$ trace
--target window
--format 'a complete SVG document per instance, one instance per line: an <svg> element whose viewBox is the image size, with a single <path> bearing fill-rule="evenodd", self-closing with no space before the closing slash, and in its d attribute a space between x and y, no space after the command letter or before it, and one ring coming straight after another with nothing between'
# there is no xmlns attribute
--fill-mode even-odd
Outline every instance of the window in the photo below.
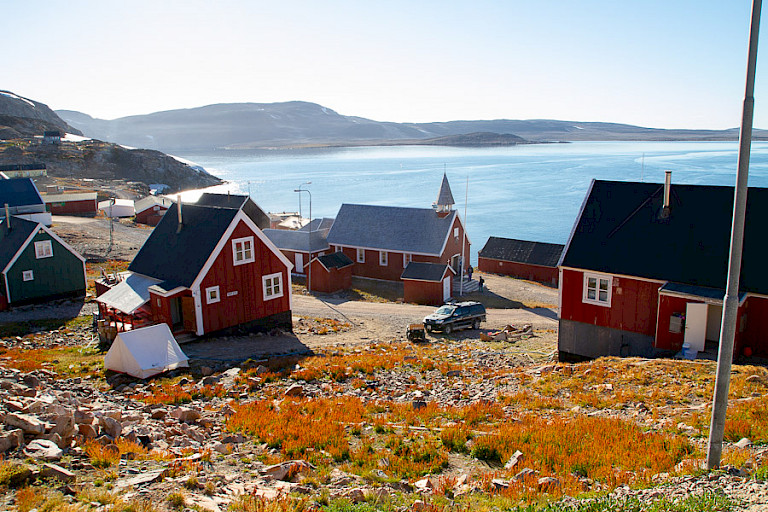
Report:
<svg viewBox="0 0 768 512"><path fill-rule="evenodd" d="M232 242L234 266L255 261L253 245L254 239L252 236L243 238L235 239Z"/></svg>
<svg viewBox="0 0 768 512"><path fill-rule="evenodd" d="M264 300L274 299L283 296L282 277L281 273L266 275L262 279Z"/></svg>
<svg viewBox="0 0 768 512"><path fill-rule="evenodd" d="M22 275L23 281L30 281L34 280L34 275L33 270L27 270L22 272Z"/></svg>
<svg viewBox="0 0 768 512"><path fill-rule="evenodd" d="M380 266L387 266L388 264L388 253L385 251L380 251L379 254L379 262Z"/></svg>
<svg viewBox="0 0 768 512"><path fill-rule="evenodd" d="M407 266L412 260L412 254L406 253L404 253L403 256L403 268L407 267Z"/></svg>
<svg viewBox="0 0 768 512"><path fill-rule="evenodd" d="M359 249L358 247L357 252L357 262L360 263L365 263L365 250L363 249Z"/></svg>
<svg viewBox="0 0 768 512"><path fill-rule="evenodd" d="M50 240L34 242L35 251L35 255L36 259L47 258L53 256L52 249L52 245Z"/></svg>
<svg viewBox="0 0 768 512"><path fill-rule="evenodd" d="M455 228L454 229L454 236L457 240L459 237L459 228L457 227Z"/></svg>
<svg viewBox="0 0 768 512"><path fill-rule="evenodd" d="M206 303L211 304L216 303L220 301L220 293L219 286L214 286L206 288Z"/></svg>
<svg viewBox="0 0 768 512"><path fill-rule="evenodd" d="M585 274L584 275L583 302L598 305L610 307L611 303L612 280L611 276L595 274Z"/></svg>

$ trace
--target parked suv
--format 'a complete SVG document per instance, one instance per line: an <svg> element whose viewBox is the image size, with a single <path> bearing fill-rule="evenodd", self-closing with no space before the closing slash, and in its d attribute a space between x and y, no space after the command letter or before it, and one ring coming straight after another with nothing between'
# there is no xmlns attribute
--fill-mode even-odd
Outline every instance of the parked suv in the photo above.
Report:
<svg viewBox="0 0 768 512"><path fill-rule="evenodd" d="M447 304L440 307L432 314L424 318L424 324L427 331L440 330L447 334L461 328L468 328L479 329L480 323L486 320L486 311L484 305L478 302L463 302L461 303Z"/></svg>

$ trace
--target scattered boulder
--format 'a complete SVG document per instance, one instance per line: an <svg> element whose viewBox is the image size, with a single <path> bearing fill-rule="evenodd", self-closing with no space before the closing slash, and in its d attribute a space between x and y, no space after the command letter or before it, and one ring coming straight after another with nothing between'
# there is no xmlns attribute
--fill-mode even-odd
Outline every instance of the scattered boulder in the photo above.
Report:
<svg viewBox="0 0 768 512"><path fill-rule="evenodd" d="M25 455L34 459L53 460L59 460L63 455L63 451L53 441L42 439L37 439L32 441L25 447L24 451Z"/></svg>

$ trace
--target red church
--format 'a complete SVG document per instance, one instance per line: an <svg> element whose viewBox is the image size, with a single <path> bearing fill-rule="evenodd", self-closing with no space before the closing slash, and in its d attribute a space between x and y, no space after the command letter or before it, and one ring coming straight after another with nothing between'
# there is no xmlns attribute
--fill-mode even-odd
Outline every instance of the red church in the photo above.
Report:
<svg viewBox="0 0 768 512"><path fill-rule="evenodd" d="M725 291L734 191L730 186L672 185L669 174L665 184L593 181L560 261L560 303L559 350L561 359L592 358L602 356L640 356L671 355L681 350L684 356L695 357L700 351L717 350ZM740 302L735 343L735 355L745 354L768 355L768 278L763 261L768 250L765 234L768 223L768 188L749 188L740 285Z"/></svg>
<svg viewBox="0 0 768 512"><path fill-rule="evenodd" d="M404 271L412 261L448 265L458 274L462 264L462 256L468 258L470 253L470 240L466 237L463 223L457 212L453 210L454 201L448 181L444 174L439 194L432 208L417 208L348 204L342 205L326 239L332 252L341 251L355 263L352 269L353 276L390 281L400 281Z"/></svg>
<svg viewBox="0 0 768 512"><path fill-rule="evenodd" d="M135 328L143 324L167 323L174 332L188 332L199 336L218 331L247 331L268 329L274 327L291 328L291 264L269 240L244 209L173 203L129 266L132 275L98 298L102 315L120 321L128 319Z"/></svg>

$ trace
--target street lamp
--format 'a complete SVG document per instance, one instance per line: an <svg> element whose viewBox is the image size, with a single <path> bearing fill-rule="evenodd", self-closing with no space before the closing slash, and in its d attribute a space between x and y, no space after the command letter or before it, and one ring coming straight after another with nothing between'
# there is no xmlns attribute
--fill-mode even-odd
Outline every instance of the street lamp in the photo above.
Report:
<svg viewBox="0 0 768 512"><path fill-rule="evenodd" d="M299 197L301 197L301 192L305 192L309 194L309 212L308 247L309 252L307 266L307 289L310 294L311 292L311 269L312 247L311 248L312 240L312 199L311 192L308 190L300 188L304 185L311 184L311 182L307 182L299 186L299 188L293 191L299 193Z"/></svg>
<svg viewBox="0 0 768 512"><path fill-rule="evenodd" d="M301 222L302 218L302 211L301 194L299 194L299 223ZM305 182L300 185L299 184L299 189L305 185L307 185L311 184L311 181L307 181L309 182Z"/></svg>

